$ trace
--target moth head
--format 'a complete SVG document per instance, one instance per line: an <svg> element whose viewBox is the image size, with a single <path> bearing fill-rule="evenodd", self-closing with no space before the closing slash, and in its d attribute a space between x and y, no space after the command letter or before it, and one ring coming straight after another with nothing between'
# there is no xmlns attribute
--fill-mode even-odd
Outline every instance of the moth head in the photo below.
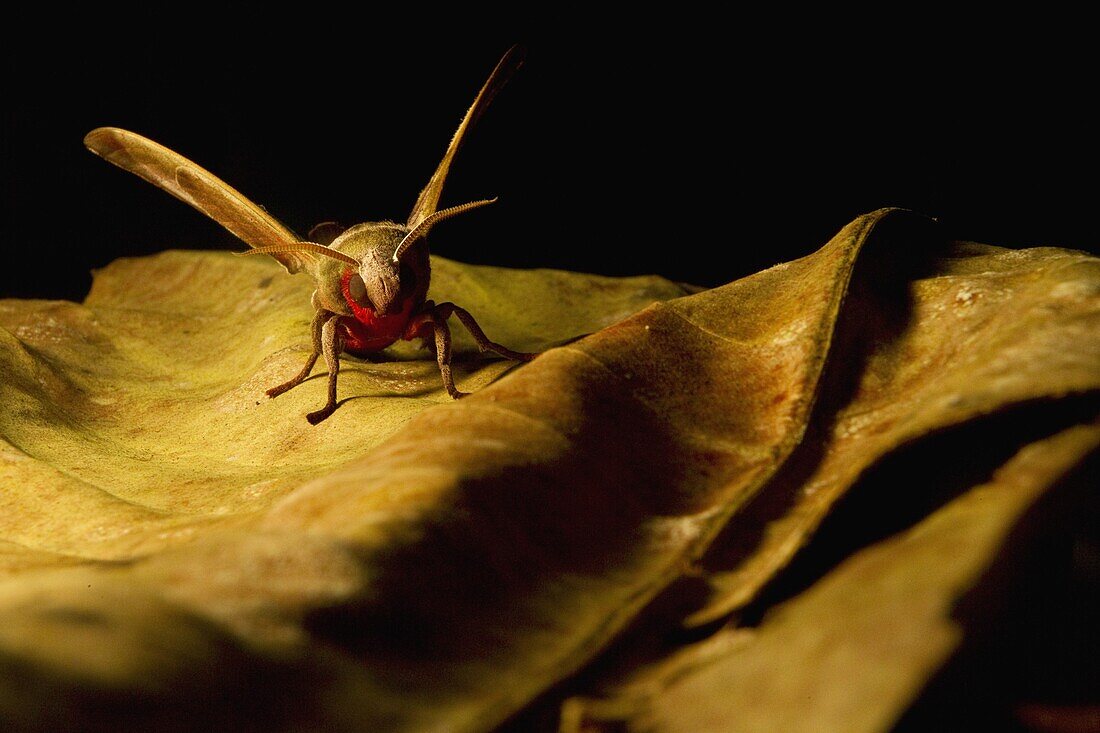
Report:
<svg viewBox="0 0 1100 733"><path fill-rule="evenodd" d="M408 292L414 285L415 274L410 269L395 261L381 248L373 248L368 250L362 261L358 263L357 271L352 274L348 283L349 292L352 298L363 307L370 308L380 314L390 314L400 311L402 306L402 291Z"/></svg>

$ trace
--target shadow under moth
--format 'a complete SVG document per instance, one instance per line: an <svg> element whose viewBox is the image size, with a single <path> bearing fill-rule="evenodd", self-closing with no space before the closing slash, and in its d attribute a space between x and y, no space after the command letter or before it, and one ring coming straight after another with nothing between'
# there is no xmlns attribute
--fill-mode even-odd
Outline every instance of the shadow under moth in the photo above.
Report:
<svg viewBox="0 0 1100 733"><path fill-rule="evenodd" d="M259 206L209 172L175 152L136 133L108 126L91 131L83 140L89 149L108 161L143 178L215 220L253 249L242 254L270 254L291 273L307 272L317 284L311 299L315 312L311 325L312 351L301 371L288 381L266 391L272 399L307 379L321 354L328 368L328 392L326 405L306 417L314 425L331 415L337 406L336 391L340 353L364 356L378 352L399 340L423 339L434 349L445 388L454 399L465 395L456 388L451 371L451 336L446 320L453 314L469 330L481 351L492 351L507 358L526 362L536 355L516 352L489 340L468 311L450 302L436 304L426 298L430 280L430 260L426 237L431 227L445 219L491 203L497 199L480 200L443 209L437 207L450 166L465 136L496 95L522 63L522 50L513 46L497 64L458 127L438 167L418 197L406 222L368 222L345 228L332 222L318 224L304 241Z"/></svg>

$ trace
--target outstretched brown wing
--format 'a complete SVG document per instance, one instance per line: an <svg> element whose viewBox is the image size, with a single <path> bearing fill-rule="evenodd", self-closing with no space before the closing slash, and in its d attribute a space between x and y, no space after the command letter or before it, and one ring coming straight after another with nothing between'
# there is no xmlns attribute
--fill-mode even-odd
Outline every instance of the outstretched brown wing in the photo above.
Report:
<svg viewBox="0 0 1100 733"><path fill-rule="evenodd" d="M514 46L500 60L472 104L456 131L445 154L427 185L420 194L407 221L407 227L411 230L436 211L445 181L452 161L463 141L464 136L515 72L523 64L524 54L522 47Z"/></svg>
<svg viewBox="0 0 1100 733"><path fill-rule="evenodd" d="M254 248L298 243L299 237L260 207L220 179L188 159L157 143L133 132L113 127L96 128L85 136L84 143L91 151L117 166L137 175L197 209L219 223L244 242ZM302 270L313 271L319 256L308 252L285 252L271 255L292 273Z"/></svg>

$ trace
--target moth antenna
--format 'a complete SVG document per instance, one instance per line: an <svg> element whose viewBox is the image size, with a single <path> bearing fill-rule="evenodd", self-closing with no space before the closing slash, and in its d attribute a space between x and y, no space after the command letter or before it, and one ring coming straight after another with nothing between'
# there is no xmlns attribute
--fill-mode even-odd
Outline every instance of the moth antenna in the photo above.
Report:
<svg viewBox="0 0 1100 733"><path fill-rule="evenodd" d="M259 254L267 254L271 255L283 253L305 251L315 253L335 259L358 268L359 261L341 252L329 248L323 245L311 242L298 242L291 244L281 244L258 247L242 252L234 253L240 256Z"/></svg>
<svg viewBox="0 0 1100 733"><path fill-rule="evenodd" d="M429 229L435 224L441 221L477 208L494 203L499 199L495 197L491 199L474 201L440 210L433 213L424 219L405 235L395 251L392 261L397 264L405 252L414 244L416 240L426 235Z"/></svg>

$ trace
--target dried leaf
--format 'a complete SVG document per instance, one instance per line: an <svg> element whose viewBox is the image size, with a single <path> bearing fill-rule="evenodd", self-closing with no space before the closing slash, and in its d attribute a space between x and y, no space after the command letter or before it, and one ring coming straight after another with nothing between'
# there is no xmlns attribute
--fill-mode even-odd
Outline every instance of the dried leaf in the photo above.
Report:
<svg viewBox="0 0 1100 733"><path fill-rule="evenodd" d="M185 252L116 263L99 275L86 304L0 302L0 357L10 378L0 385L3 483L0 558L0 716L22 728L161 726L355 730L489 730L590 662L723 535L707 558L711 594L698 613L727 613L732 603L727 536L778 485L846 403L831 392L837 365L855 360L855 395L933 403L941 369L914 369L901 346L948 340L951 356L979 343L982 357L948 385L977 395L986 379L1000 378L977 408L956 408L957 421L1040 397L1055 398L1096 390L1100 370L1087 338L1096 303L1095 259L1055 249L1024 255L1000 306L961 328L953 310L933 316L901 300L912 270L877 278L893 246L917 240L913 266L927 264L925 219L883 210L854 221L818 253L717 289L667 301L684 291L658 278L615 280L550 272L519 273L435 261L434 298L458 301L473 312L494 340L529 351L596 331L500 378L509 363L468 361L459 386L483 389L456 404L443 395L434 363L407 353L385 363L350 363L342 372L341 395L355 395L317 429L301 417L320 402L324 381L316 378L272 402L259 396L299 367L308 317L307 285L278 275L278 266ZM852 304L882 279L882 300L911 315L879 354L858 349ZM929 418L879 444L865 428L852 432L865 462L951 420ZM790 550L806 540L843 488L782 527ZM1025 292L1021 316L1047 309L1026 334L995 322ZM757 586L784 566L790 552L767 552L771 560L749 575ZM934 292L954 274L925 275ZM970 248L959 266L985 267ZM978 256L1009 261L1012 256L990 247ZM1022 290L1016 276L1047 284Z"/></svg>

